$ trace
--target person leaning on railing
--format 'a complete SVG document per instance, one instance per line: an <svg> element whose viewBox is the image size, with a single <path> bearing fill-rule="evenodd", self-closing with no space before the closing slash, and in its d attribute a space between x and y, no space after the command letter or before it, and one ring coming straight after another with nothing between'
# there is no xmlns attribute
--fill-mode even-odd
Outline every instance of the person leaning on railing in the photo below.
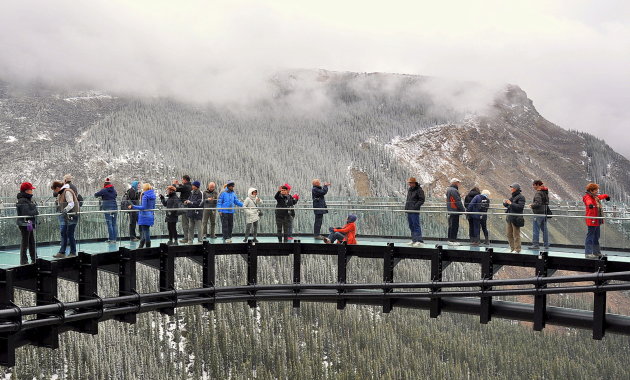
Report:
<svg viewBox="0 0 630 380"><path fill-rule="evenodd" d="M59 217L61 240L61 246L59 252L52 257L57 258L61 258L66 257L66 249L69 244L70 250L69 256L76 256L77 249L75 235L75 231L79 220L80 204L77 196L68 183L64 184L59 181L54 181L50 187L56 194L57 211L60 213Z"/></svg>
<svg viewBox="0 0 630 380"><path fill-rule="evenodd" d="M150 183L144 183L142 187L141 204L139 205L129 205L128 208L131 209L140 210L138 217L138 222L141 240L140 240L138 248L151 247L150 227L154 225L154 212L156 201L155 193Z"/></svg>
<svg viewBox="0 0 630 380"><path fill-rule="evenodd" d="M585 240L585 254L587 258L597 258L601 256L601 250L599 242L600 234L600 228L604 221L603 219L593 219L596 218L603 218L604 215L601 201L604 200L610 201L610 197L606 194L599 194L599 185L594 183L589 183L586 187L586 193L583 197L583 202L586 208L586 214L587 218L585 219L588 230Z"/></svg>
<svg viewBox="0 0 630 380"><path fill-rule="evenodd" d="M25 217L16 219L17 224L21 233L20 258L20 265L28 264L26 252L28 250L30 255L31 263L34 263L37 257L34 232L36 225L36 216L39 214L36 203L32 201L33 192L36 188L29 182L23 182L20 187L20 191L17 195L16 208L18 216L23 216Z"/></svg>

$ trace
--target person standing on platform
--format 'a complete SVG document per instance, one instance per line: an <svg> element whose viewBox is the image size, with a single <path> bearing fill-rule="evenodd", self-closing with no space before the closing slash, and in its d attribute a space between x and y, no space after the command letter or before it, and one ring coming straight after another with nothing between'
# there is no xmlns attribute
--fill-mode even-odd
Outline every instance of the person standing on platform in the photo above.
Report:
<svg viewBox="0 0 630 380"><path fill-rule="evenodd" d="M328 213L327 206L325 199L325 196L328 191L328 187L332 184L329 182L325 182L322 187L321 179L314 179L312 182L312 194L314 213L315 217L313 233L314 239L323 240L324 238L321 234L321 228L323 221L324 215Z"/></svg>
<svg viewBox="0 0 630 380"><path fill-rule="evenodd" d="M101 198L100 210L105 211L111 211L103 214L106 222L108 234L108 239L105 243L111 244L115 244L117 240L118 227L117 224L118 207L116 201L117 193L109 178L106 178L102 189L94 194L94 197Z"/></svg>
<svg viewBox="0 0 630 380"><path fill-rule="evenodd" d="M515 215L508 215L506 220L507 222L507 237L511 251L511 253L521 253L521 241L520 228L524 226L524 220L523 216ZM506 213L511 214L522 214L526 203L525 197L521 193L521 188L518 183L514 183L510 186L511 194L511 198L504 200L503 204L506 209Z"/></svg>
<svg viewBox="0 0 630 380"><path fill-rule="evenodd" d="M458 178L453 178L451 181L451 185L447 188L446 195L446 203L448 214L448 244L456 246L461 244L457 240L459 225L459 221L460 213L466 211L462 203L461 196L458 189L461 182Z"/></svg>
<svg viewBox="0 0 630 380"><path fill-rule="evenodd" d="M262 211L258 208L262 204L262 200L258 196L258 190L254 188L249 188L248 192L248 196L243 202L243 207L245 215L246 223L245 235L243 242L247 242L251 232L253 238L253 242L258 242L257 237L258 224Z"/></svg>
<svg viewBox="0 0 630 380"><path fill-rule="evenodd" d="M202 221L202 227L203 239L205 240L208 235L208 222L210 225L210 238L215 240L216 236L215 234L216 224L216 208L218 196L219 195L216 186L215 182L211 182L207 184L207 188L203 193L203 200L204 198L203 207L204 207Z"/></svg>
<svg viewBox="0 0 630 380"><path fill-rule="evenodd" d="M474 186L468 193L465 197L463 203L465 209L467 209L473 198L480 194L480 189L476 186ZM466 215L466 218L468 222L469 232L469 237L471 244L473 241L473 220L471 216L472 215Z"/></svg>
<svg viewBox="0 0 630 380"><path fill-rule="evenodd" d="M226 184L223 193L222 191L217 202L217 208L220 216L222 227L222 238L224 243L232 243L232 235L234 215L234 206L243 207L243 203L238 199L236 193L234 192L235 182L230 179Z"/></svg>
<svg viewBox="0 0 630 380"><path fill-rule="evenodd" d="M203 194L200 190L201 183L195 180L192 184L192 190L188 199L183 202L187 207L192 209L187 212L189 223L188 235L187 240L189 245L193 243L195 231L197 231L197 238L199 243L202 243L203 234L201 229L202 225L203 210L201 209L203 204Z"/></svg>
<svg viewBox="0 0 630 380"><path fill-rule="evenodd" d="M59 181L54 181L51 188L57 195L57 210L60 214L60 219L61 244L60 251L52 257L57 258L62 258L66 257L66 247L70 246L69 256L76 256L77 250L75 235L76 228L79 221L79 217L80 207L78 198L76 194L70 187L68 183L64 184Z"/></svg>
<svg viewBox="0 0 630 380"><path fill-rule="evenodd" d="M167 193L166 200L163 194L160 194L160 198L161 202L168 210L166 212L165 221L167 224L168 235L169 239L166 245L178 245L177 228L177 223L179 218L181 205L181 201L177 195L175 187L171 185L166 188Z"/></svg>
<svg viewBox="0 0 630 380"><path fill-rule="evenodd" d="M548 251L550 245L549 240L547 223L548 219L549 201L548 188L544 186L542 180L535 180L533 183L533 187L536 192L530 207L533 213L537 215L533 219L533 229L532 244L527 248L531 250L540 250L539 241L540 232L542 232L543 238L543 250Z"/></svg>
<svg viewBox="0 0 630 380"><path fill-rule="evenodd" d="M289 189L286 184L279 187L279 191L275 194L274 198L277 202L276 207L275 214L277 230L277 235L278 241L286 243L289 239L291 220L290 212L294 204L295 200L289 193Z"/></svg>
<svg viewBox="0 0 630 380"><path fill-rule="evenodd" d="M140 240L138 248L142 248L146 246L147 248L151 247L150 227L154 225L154 211L156 204L156 196L152 186L148 183L144 183L142 187L142 192L140 205L129 205L128 208L131 209L140 210L138 217L138 222L141 240Z"/></svg>
<svg viewBox="0 0 630 380"><path fill-rule="evenodd" d="M21 234L20 257L20 265L24 265L28 264L27 254L26 253L28 248L32 265L37 258L36 250L35 231L37 222L35 217L39 214L36 203L32 201L33 192L36 188L29 182L23 182L20 187L20 191L17 195L16 207L17 215L24 217L15 219Z"/></svg>
<svg viewBox="0 0 630 380"><path fill-rule="evenodd" d="M602 255L599 241L601 225L604 224L604 219L599 219L604 217L604 215L601 201L604 200L610 201L610 197L606 194L599 194L599 185L594 183L589 183L586 188L586 193L583 197L583 202L586 208L585 213L586 217L587 233L585 240L585 254L587 258L598 258Z"/></svg>
<svg viewBox="0 0 630 380"><path fill-rule="evenodd" d="M425 194L415 177L411 177L407 180L408 190L404 210L408 210L411 212L407 212L408 225L411 232L411 241L408 245L416 246L420 246L423 242L422 230L421 225L421 220L419 212L421 207L425 201Z"/></svg>
<svg viewBox="0 0 630 380"><path fill-rule="evenodd" d="M139 182L135 180L130 183L130 186L125 193L121 202L121 209L127 210L129 205L138 205L140 198L140 193L138 188ZM128 212L129 218L129 233L130 241L134 241L134 242L139 240L136 233L136 228L138 217L138 212Z"/></svg>
<svg viewBox="0 0 630 380"><path fill-rule="evenodd" d="M468 204L467 208L467 212L475 213L468 216L472 222L471 229L471 245L476 246L480 246L480 230L483 229L485 237L485 245L489 245L489 239L487 227L487 215L479 213L488 213L490 199L489 201L490 192L487 190L483 190L480 194L476 195Z"/></svg>
<svg viewBox="0 0 630 380"><path fill-rule="evenodd" d="M180 184L178 180L173 181L172 185L176 186L176 191L180 193L179 197L181 201L185 203L186 200L188 200L192 191L192 186L190 182L190 175L182 175L182 183ZM189 219L187 214L182 214L182 226L184 238L179 242L184 243L188 243L189 229Z"/></svg>

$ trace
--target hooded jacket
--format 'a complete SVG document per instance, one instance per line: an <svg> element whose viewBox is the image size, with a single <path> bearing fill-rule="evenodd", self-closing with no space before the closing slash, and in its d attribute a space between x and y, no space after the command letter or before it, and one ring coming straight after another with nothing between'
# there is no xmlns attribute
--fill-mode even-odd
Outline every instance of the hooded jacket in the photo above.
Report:
<svg viewBox="0 0 630 380"><path fill-rule="evenodd" d="M603 211L601 201L605 199L609 200L611 198L606 194L601 194L596 196L589 192L585 192L587 193L583 197L583 202L586 206L586 210L585 215L588 217L603 217ZM604 223L604 219L595 219L585 218L586 225L590 227L595 227L599 226Z"/></svg>
<svg viewBox="0 0 630 380"><path fill-rule="evenodd" d="M152 226L154 223L154 211L148 211L155 209L156 199L155 193L153 189L150 189L142 193L140 205L132 205L133 209L140 210L138 217L138 225L143 225Z"/></svg>
<svg viewBox="0 0 630 380"><path fill-rule="evenodd" d="M36 220L35 216L39 214L37 209L37 205L32 201L32 194L28 194L24 192L21 192L17 194L16 208L18 216L28 216L23 218L17 218L16 222L18 226L27 226L29 220L34 225L36 224Z"/></svg>
<svg viewBox="0 0 630 380"><path fill-rule="evenodd" d="M262 200L259 199L258 202L255 201L256 197L252 193L258 189L252 188L248 188L248 197L243 201L243 205L246 222L247 224L256 222L260 219L258 207L262 204Z"/></svg>
<svg viewBox="0 0 630 380"><path fill-rule="evenodd" d="M94 194L95 197L100 197L101 201L100 210L117 210L117 202L116 204L117 193L113 185L109 184L104 186L104 188Z"/></svg>

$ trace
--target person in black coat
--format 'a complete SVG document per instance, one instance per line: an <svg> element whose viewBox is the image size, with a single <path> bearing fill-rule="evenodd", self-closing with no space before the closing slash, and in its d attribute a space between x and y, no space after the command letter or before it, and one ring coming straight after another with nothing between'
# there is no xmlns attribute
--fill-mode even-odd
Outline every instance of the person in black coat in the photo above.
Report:
<svg viewBox="0 0 630 380"><path fill-rule="evenodd" d="M510 247L512 253L521 253L521 243L520 228L524 225L523 216L513 215L508 215L507 220L507 237ZM521 186L517 183L513 183L510 187L512 194L510 199L505 199L503 204L506 209L506 213L513 214L522 214L526 203L525 197L521 193Z"/></svg>
<svg viewBox="0 0 630 380"><path fill-rule="evenodd" d="M481 194L480 190L476 185L467 194L464 199L464 208L468 209L469 205L476 196ZM471 217L471 215L465 215L468 222L469 228L469 238L471 243L476 241L476 236L474 236L474 218Z"/></svg>
<svg viewBox="0 0 630 380"><path fill-rule="evenodd" d="M188 200L192 191L192 186L190 182L190 175L182 175L182 184L177 180L173 181L172 185L176 187L176 191L180 193L180 199L183 203ZM184 237L180 242L183 243L188 243L189 229L189 219L186 214L182 214L182 226Z"/></svg>
<svg viewBox="0 0 630 380"><path fill-rule="evenodd" d="M203 203L203 194L200 190L201 185L200 181L194 181L192 184L192 190L188 199L182 202L189 208L192 208L186 214L189 222L188 235L186 240L189 244L193 243L195 231L197 231L198 242L201 243L203 239L203 234L201 229L203 213L202 207Z"/></svg>
<svg viewBox="0 0 630 380"><path fill-rule="evenodd" d="M292 208L296 202L294 198L289 193L288 186L284 185L279 187L279 191L274 196L277 202L275 213L277 229L278 242L288 242L292 217L290 214Z"/></svg>
<svg viewBox="0 0 630 380"><path fill-rule="evenodd" d="M314 213L315 217L314 226L314 230L313 234L314 238L319 240L323 240L324 238L321 234L321 228L323 221L323 217L327 212L328 214L327 205L325 200L325 196L328 191L328 187L332 184L329 182L327 182L322 185L320 179L314 179L312 182L312 194Z"/></svg>
<svg viewBox="0 0 630 380"><path fill-rule="evenodd" d="M20 191L17 196L16 208L18 216L25 216L22 218L18 218L16 221L21 234L20 259L20 265L28 264L27 255L26 256L27 247L30 254L31 263L34 263L37 257L36 252L35 238L34 234L36 223L36 217L39 213L36 204L32 201L33 191L35 188L30 182L23 182L20 187Z"/></svg>
<svg viewBox="0 0 630 380"><path fill-rule="evenodd" d="M414 177L408 179L407 183L409 187L405 204L405 210L408 210L412 212L407 212L408 225L412 236L412 241L408 244L415 246L419 246L423 241L420 217L419 211L425 200L425 195L423 190Z"/></svg>
<svg viewBox="0 0 630 380"><path fill-rule="evenodd" d="M130 186L125 193L121 202L121 210L127 210L129 205L140 205L140 193L138 187L139 181L135 180L130 183ZM128 212L129 218L129 233L130 241L136 241L140 240L136 233L136 227L138 220L138 212L132 211L134 212Z"/></svg>
<svg viewBox="0 0 630 380"><path fill-rule="evenodd" d="M181 208L181 201L177 195L175 186L169 186L166 188L167 192L166 200L163 194L160 194L160 198L161 202L168 210L166 213L165 222L167 223L168 235L169 239L166 245L178 245L177 232L177 223L179 218L180 212L178 209Z"/></svg>

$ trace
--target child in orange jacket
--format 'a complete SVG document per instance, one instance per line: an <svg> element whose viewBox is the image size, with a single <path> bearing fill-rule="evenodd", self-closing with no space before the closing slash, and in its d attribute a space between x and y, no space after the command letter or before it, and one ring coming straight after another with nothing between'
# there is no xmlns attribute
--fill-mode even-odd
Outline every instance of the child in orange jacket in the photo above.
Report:
<svg viewBox="0 0 630 380"><path fill-rule="evenodd" d="M337 241L340 245L344 240L349 244L357 244L356 237L356 227L355 223L357 219L357 215L349 214L346 223L343 228L329 228L330 234L327 238L324 238L324 242L327 244L333 244Z"/></svg>

